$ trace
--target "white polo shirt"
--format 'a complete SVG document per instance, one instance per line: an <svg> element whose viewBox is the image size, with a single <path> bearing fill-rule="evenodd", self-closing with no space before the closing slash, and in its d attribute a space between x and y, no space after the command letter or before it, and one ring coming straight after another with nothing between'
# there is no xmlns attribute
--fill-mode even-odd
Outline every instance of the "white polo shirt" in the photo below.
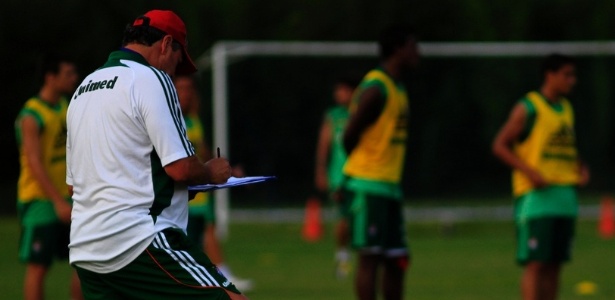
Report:
<svg viewBox="0 0 615 300"><path fill-rule="evenodd" d="M108 273L121 269L142 253L151 242L157 232L170 227L185 230L188 216L188 194L186 185L175 182L166 174L163 167L177 160L194 155L194 149L188 140L175 88L169 76L164 72L149 65L140 54L126 49L111 53L105 65L85 78L72 97L67 116L68 135L67 140L67 171L66 182L74 187L72 218L70 238L70 263L93 272Z"/></svg>

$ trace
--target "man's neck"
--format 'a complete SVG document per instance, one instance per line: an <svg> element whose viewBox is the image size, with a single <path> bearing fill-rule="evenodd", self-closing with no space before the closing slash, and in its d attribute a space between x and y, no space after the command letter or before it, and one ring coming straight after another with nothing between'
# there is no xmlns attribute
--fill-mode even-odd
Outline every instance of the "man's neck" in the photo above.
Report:
<svg viewBox="0 0 615 300"><path fill-rule="evenodd" d="M390 76L395 80L399 79L401 75L401 66L395 61L391 59L387 60L382 63L382 67L386 73Z"/></svg>
<svg viewBox="0 0 615 300"><path fill-rule="evenodd" d="M50 87L47 86L43 86L39 92L39 96L41 100L48 103L53 105L58 103L62 95L63 94L57 91L56 91Z"/></svg>
<svg viewBox="0 0 615 300"><path fill-rule="evenodd" d="M561 95L552 89L549 88L545 86L542 86L540 91L543 96L550 102L555 103L560 101L562 96L563 95Z"/></svg>
<svg viewBox="0 0 615 300"><path fill-rule="evenodd" d="M130 43L132 44L125 45L124 48L128 49L137 53L141 55L150 65L155 66L156 58L154 54L153 47L150 47L143 45L135 43Z"/></svg>

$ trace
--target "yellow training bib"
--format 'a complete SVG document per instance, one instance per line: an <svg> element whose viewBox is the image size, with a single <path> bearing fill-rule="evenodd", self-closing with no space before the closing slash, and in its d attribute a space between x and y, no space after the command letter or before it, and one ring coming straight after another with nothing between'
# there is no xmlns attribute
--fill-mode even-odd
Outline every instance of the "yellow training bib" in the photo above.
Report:
<svg viewBox="0 0 615 300"><path fill-rule="evenodd" d="M361 86L370 86L374 84L382 86L386 94L386 102L379 117L361 136L358 144L349 156L344 168L344 174L356 178L395 183L400 182L403 169L406 146L407 133L408 99L405 89L397 84L382 70L376 69L369 72L363 80ZM350 108L351 114L356 110L357 102L362 91L360 86Z"/></svg>
<svg viewBox="0 0 615 300"><path fill-rule="evenodd" d="M535 108L535 120L527 139L514 145L514 152L529 166L539 172L549 184L578 184L578 161L574 129L574 115L572 107L566 98L561 100L561 112L551 107L545 98L537 92L529 92L527 98ZM521 196L534 188L530 181L520 170L513 170L512 178L514 196Z"/></svg>
<svg viewBox="0 0 615 300"><path fill-rule="evenodd" d="M54 186L64 197L68 197L68 188L66 184L66 139L67 135L66 118L68 103L63 97L58 104L53 106L35 97L28 100L20 112L15 124L20 153L20 174L18 182L18 199L22 202L29 202L36 199L41 200L48 198L35 177L30 167L26 156L23 150L21 123L24 117L34 117L39 126L39 135L43 167L46 172L49 176Z"/></svg>

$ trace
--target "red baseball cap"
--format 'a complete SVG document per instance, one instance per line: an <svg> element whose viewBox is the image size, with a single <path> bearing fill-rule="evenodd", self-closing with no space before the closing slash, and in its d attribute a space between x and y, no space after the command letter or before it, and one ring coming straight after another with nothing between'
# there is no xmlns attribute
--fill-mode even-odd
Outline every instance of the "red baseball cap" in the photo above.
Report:
<svg viewBox="0 0 615 300"><path fill-rule="evenodd" d="M196 66L190 57L186 49L187 43L187 34L185 25L181 18L173 12L169 10L151 10L144 15L138 18L133 22L133 26L150 26L160 30L172 36L175 41L181 45L183 54L182 62L177 66L176 71L177 74L191 74L197 71Z"/></svg>

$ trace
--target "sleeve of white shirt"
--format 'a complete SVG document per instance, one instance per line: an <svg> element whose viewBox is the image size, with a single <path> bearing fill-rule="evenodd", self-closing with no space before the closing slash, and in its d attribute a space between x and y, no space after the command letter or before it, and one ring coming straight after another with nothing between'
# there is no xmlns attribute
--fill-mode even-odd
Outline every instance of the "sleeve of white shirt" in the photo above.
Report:
<svg viewBox="0 0 615 300"><path fill-rule="evenodd" d="M187 138L185 124L182 115L175 88L169 76L165 73L156 69L152 68L152 76L144 76L135 80L133 87L133 94L134 104L143 119L143 123L157 154L160 158L162 165L165 166L175 161L195 154L194 148Z"/></svg>
<svg viewBox="0 0 615 300"><path fill-rule="evenodd" d="M73 180L71 171L70 166L71 151L70 142L70 138L71 137L67 136L66 147L66 180L66 184L72 186L73 184Z"/></svg>

